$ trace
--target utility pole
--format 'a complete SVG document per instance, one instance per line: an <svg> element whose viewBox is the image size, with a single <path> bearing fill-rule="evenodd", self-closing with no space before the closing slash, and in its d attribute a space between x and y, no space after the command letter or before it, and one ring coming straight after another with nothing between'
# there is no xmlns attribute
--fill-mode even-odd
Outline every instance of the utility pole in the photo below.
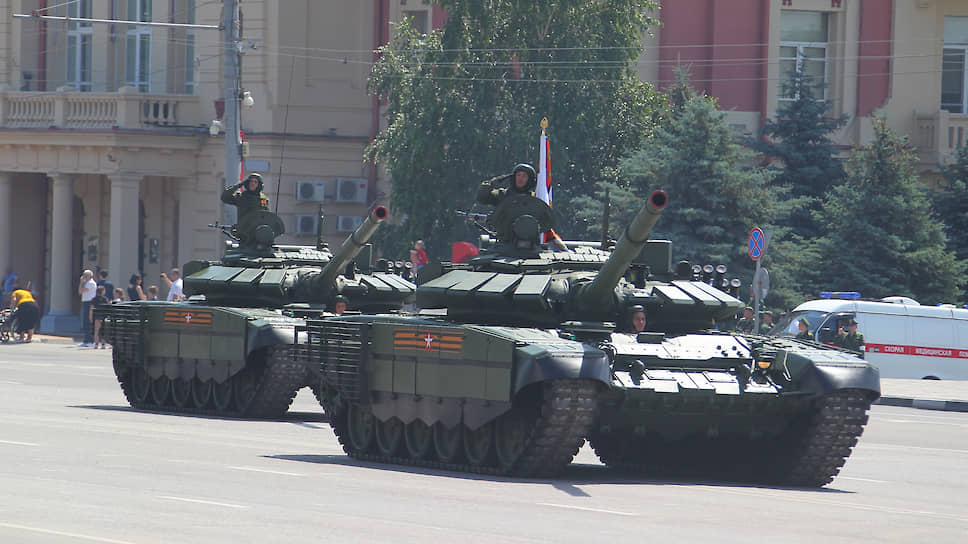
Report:
<svg viewBox="0 0 968 544"><path fill-rule="evenodd" d="M233 185L239 182L241 177L241 158L240 119L241 77L240 60L241 54L239 6L238 0L224 0L223 11L223 25L225 33L224 52L224 70L225 104L223 124L225 132L225 185Z"/></svg>

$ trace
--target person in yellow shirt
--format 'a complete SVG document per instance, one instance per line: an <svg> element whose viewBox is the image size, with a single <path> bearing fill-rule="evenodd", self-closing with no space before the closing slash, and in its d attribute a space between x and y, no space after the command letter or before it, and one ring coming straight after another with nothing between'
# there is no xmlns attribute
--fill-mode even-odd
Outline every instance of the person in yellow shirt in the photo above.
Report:
<svg viewBox="0 0 968 544"><path fill-rule="evenodd" d="M38 306L30 291L21 287L11 293L11 308L15 308L14 321L15 326L14 331L19 334L18 342L31 342L34 331L38 323L40 316L40 311Z"/></svg>

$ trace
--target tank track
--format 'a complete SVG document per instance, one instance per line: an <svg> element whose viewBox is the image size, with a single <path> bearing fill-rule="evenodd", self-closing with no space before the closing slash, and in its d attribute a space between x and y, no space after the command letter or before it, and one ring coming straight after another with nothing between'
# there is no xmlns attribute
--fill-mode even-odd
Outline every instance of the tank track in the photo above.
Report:
<svg viewBox="0 0 968 544"><path fill-rule="evenodd" d="M833 392L818 399L815 410L808 414L802 425L792 426L785 436L775 442L777 450L770 480L782 484L800 487L821 487L831 482L843 466L859 439L869 418L868 413L873 400L870 393L862 390L847 389Z"/></svg>
<svg viewBox="0 0 968 544"><path fill-rule="evenodd" d="M609 466L653 475L670 476L696 476L738 480L796 487L821 487L831 482L845 463L868 421L867 413L873 400L869 391L846 389L824 395L815 400L811 410L793 419L782 435L768 438L743 440L737 439L699 439L677 442L664 442L658 437L627 436L617 433L592 436L589 441L601 461Z"/></svg>
<svg viewBox="0 0 968 544"><path fill-rule="evenodd" d="M543 384L537 418L534 422L525 447L514 461L502 467L493 458L490 464L479 465L463 462L445 462L435 457L432 450L430 459L380 455L370 451L364 452L354 451L347 439L348 427L345 404L336 413L329 409L331 426L345 452L353 458L372 462L423 467L444 470L499 476L536 477L545 477L557 475L569 464L584 443L584 439L594 422L597 410L598 383L588 380L554 380ZM510 412L522 409L517 404Z"/></svg>
<svg viewBox="0 0 968 544"><path fill-rule="evenodd" d="M115 354L114 368L117 378L126 399L131 406L140 410L171 412L222 417L269 419L282 417L288 410L299 389L308 384L307 371L304 363L293 360L291 354L293 347L268 347L265 357L265 368L257 377L252 394L245 402L245 406L240 406L235 384L232 385L233 400L228 408L222 409L216 408L210 398L203 407L193 404L180 407L173 402L170 390L165 402L160 404L150 394L143 400L139 400L133 381L136 369L117 359ZM230 382L240 379L241 372L229 378Z"/></svg>

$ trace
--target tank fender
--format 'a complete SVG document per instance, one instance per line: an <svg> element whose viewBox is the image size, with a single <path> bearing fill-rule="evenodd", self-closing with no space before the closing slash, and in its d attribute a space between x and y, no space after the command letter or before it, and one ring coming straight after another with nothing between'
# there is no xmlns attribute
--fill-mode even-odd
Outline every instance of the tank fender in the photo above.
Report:
<svg viewBox="0 0 968 544"><path fill-rule="evenodd" d="M254 351L270 346L283 345L291 345L295 343L295 330L293 326L283 326L267 325L265 326L250 328L248 338L246 349L246 356L250 355Z"/></svg>
<svg viewBox="0 0 968 544"><path fill-rule="evenodd" d="M880 383L879 370L869 363L858 357L843 352L831 350L814 350L803 352L795 352L779 351L776 361L784 367L794 385L793 390L797 392L823 394L842 389L861 389L871 391L874 399L880 397Z"/></svg>
<svg viewBox="0 0 968 544"><path fill-rule="evenodd" d="M517 346L515 350L515 364L512 382L512 394L516 394L526 386L539 382L556 379L593 379L606 385L610 384L610 363L605 352L595 347L575 341L561 341L553 343L537 343Z"/></svg>

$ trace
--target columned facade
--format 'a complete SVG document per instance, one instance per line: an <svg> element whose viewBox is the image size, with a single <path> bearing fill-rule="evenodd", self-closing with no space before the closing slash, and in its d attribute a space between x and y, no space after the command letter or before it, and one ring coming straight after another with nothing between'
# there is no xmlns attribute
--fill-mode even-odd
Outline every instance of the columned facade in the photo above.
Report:
<svg viewBox="0 0 968 544"><path fill-rule="evenodd" d="M132 274L139 272L139 189L142 174L120 173L108 176L110 183L110 229L108 269L116 287L124 287Z"/></svg>
<svg viewBox="0 0 968 544"><path fill-rule="evenodd" d="M77 332L80 327L80 318L72 313L72 298L77 292L81 270L72 270L73 186L76 175L52 172L47 174L51 181L50 228L50 246L49 304L41 323L41 330L45 332Z"/></svg>

